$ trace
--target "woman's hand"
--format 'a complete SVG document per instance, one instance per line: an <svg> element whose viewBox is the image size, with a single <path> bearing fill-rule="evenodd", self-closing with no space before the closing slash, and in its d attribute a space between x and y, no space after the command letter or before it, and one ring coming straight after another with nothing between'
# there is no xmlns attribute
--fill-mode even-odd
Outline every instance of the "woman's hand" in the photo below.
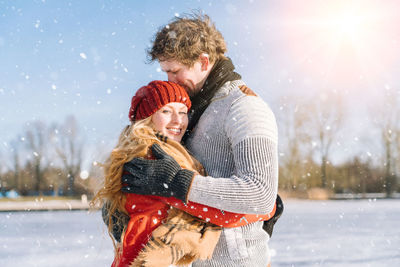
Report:
<svg viewBox="0 0 400 267"><path fill-rule="evenodd" d="M186 203L189 190L195 173L193 171L182 169L178 163L157 144L154 144L150 147L156 160L140 158L135 158L124 165L124 172L122 179L123 186L121 190L127 193L132 193L144 195L155 195L165 197L170 197L172 196L181 200Z"/></svg>

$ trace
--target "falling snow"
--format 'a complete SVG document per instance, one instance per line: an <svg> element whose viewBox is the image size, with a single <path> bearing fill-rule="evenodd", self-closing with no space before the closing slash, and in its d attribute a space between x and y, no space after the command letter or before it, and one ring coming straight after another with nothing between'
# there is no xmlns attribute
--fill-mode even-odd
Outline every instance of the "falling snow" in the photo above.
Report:
<svg viewBox="0 0 400 267"><path fill-rule="evenodd" d="M81 170L80 177L80 178L84 180L88 178L89 176L89 172L87 170L83 170L82 172Z"/></svg>
<svg viewBox="0 0 400 267"><path fill-rule="evenodd" d="M165 73L155 65L143 64L148 41L162 21L167 22L172 16L180 17L186 6L167 6L161 0L158 16L151 16L146 6L112 3L101 6L91 5L87 8L77 0L58 4L56 8L43 0L28 4L16 1L4 1L0 3L0 16L4 21L0 35L0 51L7 51L2 56L3 78L0 90L0 99L3 108L0 120L2 130L0 155L2 159L9 155L11 140L20 140L26 146L28 138L20 135L32 125L26 121L41 120L49 124L63 120L68 114L75 114L82 123L89 144L83 149L97 155L86 158L89 167L103 161L93 150L111 151L120 130L129 122L127 115L130 99L137 88L153 79L166 79ZM398 235L399 203L388 201L370 202L298 202L289 204L278 224L271 241L274 266L399 266L400 244ZM285 14L296 15L286 10L284 3L269 9L270 1L246 1L242 3L230 1L212 2L188 1L188 6L199 6L214 18L227 40L229 55L233 60L237 70L276 111L285 110L285 106L278 103L278 97L295 93L312 95L326 85L326 69L321 69L319 75L309 75L307 68L318 69L318 57L309 58L304 55L310 49L317 55L318 49L308 48L296 55L294 50L300 50L303 41L285 39L292 32L280 27L279 17L286 19ZM0 213L0 266L111 266L113 248L98 213L93 216L85 212L7 213ZM381 151L378 145L366 147L370 140L376 141L379 134L371 134L374 122L363 109L369 107L366 103L376 106L383 90L388 94L394 89L399 96L396 68L376 62L386 70L382 78L374 80L373 73L358 74L359 81L373 81L373 85L343 90L349 99L355 114L350 114L359 124L348 122L349 134L335 143L340 147L338 155L357 155L357 147L365 157L378 161ZM382 49L368 54L398 61L398 53L384 53L391 50L400 51L397 40L391 38L386 52ZM242 10L249 19L232 28L232 22ZM335 83L337 79L329 79L329 86L340 92L340 84ZM43 156L38 151L29 152L29 158ZM88 171L84 170L79 174L82 179L88 178ZM305 60L308 64L294 67L300 59ZM314 32L306 31L311 44ZM302 36L301 29L294 27L297 32L293 36ZM176 38L176 32L169 31L170 38ZM311 147L316 148L319 142L311 141ZM391 18L387 16L387 22L395 26ZM388 129L387 134L393 134L396 129ZM284 158L289 154L280 152L280 157ZM377 92L366 87L377 87ZM332 132L331 125L325 129ZM47 162L52 166L57 163Z"/></svg>

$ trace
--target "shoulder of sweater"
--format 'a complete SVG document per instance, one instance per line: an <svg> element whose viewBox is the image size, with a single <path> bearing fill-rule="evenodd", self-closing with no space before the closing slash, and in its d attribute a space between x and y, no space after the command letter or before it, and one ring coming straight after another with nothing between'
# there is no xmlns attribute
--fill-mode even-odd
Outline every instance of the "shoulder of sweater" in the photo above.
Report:
<svg viewBox="0 0 400 267"><path fill-rule="evenodd" d="M246 85L242 80L227 81L216 93L212 100L214 102L225 101L224 106L228 108L228 117L238 115L237 113L241 114L240 116L247 114L252 117L258 117L260 116L275 123L275 117L271 109L267 103L263 99L257 95L249 88Z"/></svg>
<svg viewBox="0 0 400 267"><path fill-rule="evenodd" d="M230 109L236 109L249 108L249 110L257 110L252 107L258 107L266 113L272 113L272 111L267 103L252 90L241 80L236 80L234 81L226 82L217 93L214 98L222 98L226 97L231 106Z"/></svg>
<svg viewBox="0 0 400 267"><path fill-rule="evenodd" d="M224 122L225 131L230 134L232 144L236 144L247 137L257 136L259 137L263 136L277 143L277 128L275 115L267 103L257 96L251 95L241 92L240 97L237 97L231 104Z"/></svg>
<svg viewBox="0 0 400 267"><path fill-rule="evenodd" d="M242 86L246 84L241 80L236 80L234 81L229 81L227 82L219 88L212 99L212 101L213 101L235 95L240 92L240 86Z"/></svg>
<svg viewBox="0 0 400 267"><path fill-rule="evenodd" d="M234 97L233 101L231 102L231 106L230 108L231 112L237 110L245 111L246 110L251 113L256 112L258 111L256 110L262 111L262 113L273 113L271 109L267 103L260 97L254 94L249 94L241 91L244 90L240 88L240 92L236 93L237 97ZM251 89L245 88L246 91L246 89L250 90Z"/></svg>
<svg viewBox="0 0 400 267"><path fill-rule="evenodd" d="M233 81L229 81L224 84L216 93L212 99L212 101L225 99L228 98L228 101L232 103L232 104L236 102L242 98L246 98L247 100L251 102L253 101L263 103L266 105L262 98L261 98L248 87L247 86L242 80L237 80Z"/></svg>

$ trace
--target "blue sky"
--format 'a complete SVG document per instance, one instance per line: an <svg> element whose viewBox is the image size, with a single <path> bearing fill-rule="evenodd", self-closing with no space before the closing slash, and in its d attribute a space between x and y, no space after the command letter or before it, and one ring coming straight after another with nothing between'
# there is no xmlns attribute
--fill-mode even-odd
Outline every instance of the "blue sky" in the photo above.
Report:
<svg viewBox="0 0 400 267"><path fill-rule="evenodd" d="M253 41L259 43L253 24L255 21L239 15L239 10L248 9L247 14L251 14L255 4L245 1L238 5L223 1L216 4L208 1L0 1L0 70L2 74L0 80L1 113L0 118L1 128L8 130L0 132L0 137L3 142L13 138L16 132L21 131L25 122L37 119L47 122L53 121L59 122L72 113L88 129L86 133L96 140L114 138L118 133L121 126L127 123L127 113L131 98L136 89L154 79L166 79L165 75L158 70L158 63L146 64L145 50L157 29L168 22L172 17L196 9L202 9L212 17L223 33L226 27L225 36L231 40L228 45L236 64L246 66L250 60L245 52Z"/></svg>
<svg viewBox="0 0 400 267"><path fill-rule="evenodd" d="M145 51L158 28L164 25L175 16L180 16L194 9L200 9L210 16L227 41L228 53L247 84L269 104L275 112L279 112L279 98L293 94L315 96L322 90L338 90L354 103L352 112L358 114L356 126L368 127L368 121L361 112L376 98L385 87L398 88L399 82L396 75L399 69L399 25L394 11L400 5L393 1L387 1L378 8L375 1L300 1L266 1L260 0L226 1L160 1L21 1L0 1L0 153L7 154L7 143L23 132L28 121L41 120L48 124L55 122L61 123L67 115L75 115L88 143L112 146L123 126L129 123L127 116L131 97L138 88L155 79L166 79L166 75L160 71L157 63L147 64ZM350 2L365 14L372 11L377 14L376 31L365 31L355 21L339 15L351 9ZM346 43L339 43L337 34L357 37ZM370 61L357 61L357 56ZM355 131L349 140L358 135ZM338 23L334 16L342 18ZM326 19L330 19L327 27ZM392 25L381 30L386 25Z"/></svg>

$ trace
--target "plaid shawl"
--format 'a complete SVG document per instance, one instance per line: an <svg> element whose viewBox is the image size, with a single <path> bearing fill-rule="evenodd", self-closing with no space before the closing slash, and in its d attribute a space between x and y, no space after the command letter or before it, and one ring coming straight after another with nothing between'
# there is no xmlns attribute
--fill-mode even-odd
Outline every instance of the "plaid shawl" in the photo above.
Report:
<svg viewBox="0 0 400 267"><path fill-rule="evenodd" d="M221 232L221 228L212 224L199 220L199 219L177 209L171 208L165 223L161 224L157 229L153 231L150 240L135 260L130 266L133 267L167 267L171 265L182 266L186 266L196 260L205 260L211 258L215 247L219 239Z"/></svg>

